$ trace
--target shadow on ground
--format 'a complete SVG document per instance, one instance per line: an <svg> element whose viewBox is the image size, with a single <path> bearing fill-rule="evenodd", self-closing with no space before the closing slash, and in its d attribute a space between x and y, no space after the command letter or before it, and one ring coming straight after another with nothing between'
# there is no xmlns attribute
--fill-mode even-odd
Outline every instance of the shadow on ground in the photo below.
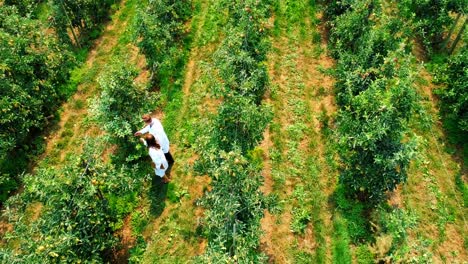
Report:
<svg viewBox="0 0 468 264"><path fill-rule="evenodd" d="M152 182L149 195L150 201L151 203L150 212L153 217L159 217L162 213L164 210L166 206L166 202L165 202L167 194L168 188L168 184L164 184L161 177L154 175L152 178Z"/></svg>

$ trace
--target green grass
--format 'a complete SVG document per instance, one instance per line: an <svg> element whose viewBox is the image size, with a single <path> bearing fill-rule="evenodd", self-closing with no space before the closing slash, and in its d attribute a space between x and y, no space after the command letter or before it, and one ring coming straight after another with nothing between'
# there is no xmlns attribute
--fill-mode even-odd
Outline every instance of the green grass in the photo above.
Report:
<svg viewBox="0 0 468 264"><path fill-rule="evenodd" d="M334 231L333 240L333 263L338 264L345 264L352 263L352 257L349 246L350 241L346 225L346 221L338 214L335 214L333 222Z"/></svg>
<svg viewBox="0 0 468 264"><path fill-rule="evenodd" d="M462 195L463 199L463 205L466 209L468 206L468 186L464 181L462 178L462 176L461 172L457 172L455 176L455 183L458 191L460 191Z"/></svg>

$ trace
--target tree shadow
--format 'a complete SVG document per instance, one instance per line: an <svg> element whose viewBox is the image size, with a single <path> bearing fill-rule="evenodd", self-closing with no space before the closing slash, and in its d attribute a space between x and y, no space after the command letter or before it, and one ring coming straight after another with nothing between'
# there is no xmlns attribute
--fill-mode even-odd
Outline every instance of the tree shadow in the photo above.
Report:
<svg viewBox="0 0 468 264"><path fill-rule="evenodd" d="M164 184L161 177L154 175L152 179L151 187L149 193L149 197L151 205L150 208L150 213L155 217L159 217L162 213L164 210L166 206L166 202L165 202L167 194L168 186L168 184Z"/></svg>

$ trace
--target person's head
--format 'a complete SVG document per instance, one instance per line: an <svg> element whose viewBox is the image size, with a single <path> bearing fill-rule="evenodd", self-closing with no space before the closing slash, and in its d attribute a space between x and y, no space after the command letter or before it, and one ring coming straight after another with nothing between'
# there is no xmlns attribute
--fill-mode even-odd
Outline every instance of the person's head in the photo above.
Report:
<svg viewBox="0 0 468 264"><path fill-rule="evenodd" d="M149 147L153 147L159 149L160 149L160 146L153 135L151 134L146 134L144 137L145 140L149 149Z"/></svg>
<svg viewBox="0 0 468 264"><path fill-rule="evenodd" d="M149 125L152 121L152 119L150 115L149 114L146 114L142 115L142 120L143 120L145 124Z"/></svg>

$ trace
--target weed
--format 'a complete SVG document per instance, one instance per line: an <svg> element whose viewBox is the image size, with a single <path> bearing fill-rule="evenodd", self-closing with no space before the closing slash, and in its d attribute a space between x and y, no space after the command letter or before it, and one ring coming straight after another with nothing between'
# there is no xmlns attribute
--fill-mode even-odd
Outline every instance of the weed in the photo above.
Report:
<svg viewBox="0 0 468 264"><path fill-rule="evenodd" d="M142 233L144 229L147 225L148 224L149 218L148 212L139 210L137 211L132 212L131 217L131 219L132 233L137 236Z"/></svg>
<svg viewBox="0 0 468 264"><path fill-rule="evenodd" d="M463 205L465 208L468 207L468 189L467 185L463 180L461 171L459 171L459 172L455 174L455 182L457 189L461 192L463 199Z"/></svg>
<svg viewBox="0 0 468 264"><path fill-rule="evenodd" d="M317 31L313 31L312 34L312 43L315 44L320 44L321 42L321 34Z"/></svg>
<svg viewBox="0 0 468 264"><path fill-rule="evenodd" d="M378 210L380 213L380 222L384 232L388 233L392 238L392 244L390 250L387 254L392 255L404 255L408 244L407 238L408 230L416 227L417 221L416 216L412 214L401 209L385 209L381 208Z"/></svg>
<svg viewBox="0 0 468 264"><path fill-rule="evenodd" d="M354 243L366 241L370 240L372 237L368 219L367 220L365 216L367 215L369 208L366 208L365 205L355 200L348 199L345 195L344 185L338 185L333 196L335 202L337 207L341 212L346 221L347 225L347 233Z"/></svg>
<svg viewBox="0 0 468 264"><path fill-rule="evenodd" d="M74 133L72 132L74 131L68 128L67 128L63 130L60 136L63 140L65 140L70 139L73 135Z"/></svg>
<svg viewBox="0 0 468 264"><path fill-rule="evenodd" d="M136 245L130 249L130 256L128 260L128 263L131 264L142 263L144 252L145 254L146 247L146 243L144 239L141 235L138 235L136 241Z"/></svg>
<svg viewBox="0 0 468 264"><path fill-rule="evenodd" d="M76 100L72 103L73 104L72 107L74 110L79 110L84 108L85 104L86 103L82 100L78 99Z"/></svg>
<svg viewBox="0 0 468 264"><path fill-rule="evenodd" d="M175 203L180 202L180 201L184 196L188 196L189 194L187 189L181 189L177 188L175 184L171 182L171 183L168 184L167 193L167 198L170 202Z"/></svg>
<svg viewBox="0 0 468 264"><path fill-rule="evenodd" d="M311 254L307 252L301 251L299 251L294 254L294 263L301 264L318 263L320 262L316 262L312 260L314 260L314 256Z"/></svg>
<svg viewBox="0 0 468 264"><path fill-rule="evenodd" d="M263 161L265 157L265 155L263 149L259 147L255 147L253 150L249 150L247 154L247 156L249 159L252 165L257 168L258 172L259 171L263 168Z"/></svg>
<svg viewBox="0 0 468 264"><path fill-rule="evenodd" d="M294 233L303 234L307 226L311 219L311 214L309 210L305 208L294 208L292 211L292 216L293 216L291 225L291 229Z"/></svg>
<svg viewBox="0 0 468 264"><path fill-rule="evenodd" d="M358 264L373 264L374 262L374 256L370 250L367 245L361 245L356 248L355 254L357 261Z"/></svg>

